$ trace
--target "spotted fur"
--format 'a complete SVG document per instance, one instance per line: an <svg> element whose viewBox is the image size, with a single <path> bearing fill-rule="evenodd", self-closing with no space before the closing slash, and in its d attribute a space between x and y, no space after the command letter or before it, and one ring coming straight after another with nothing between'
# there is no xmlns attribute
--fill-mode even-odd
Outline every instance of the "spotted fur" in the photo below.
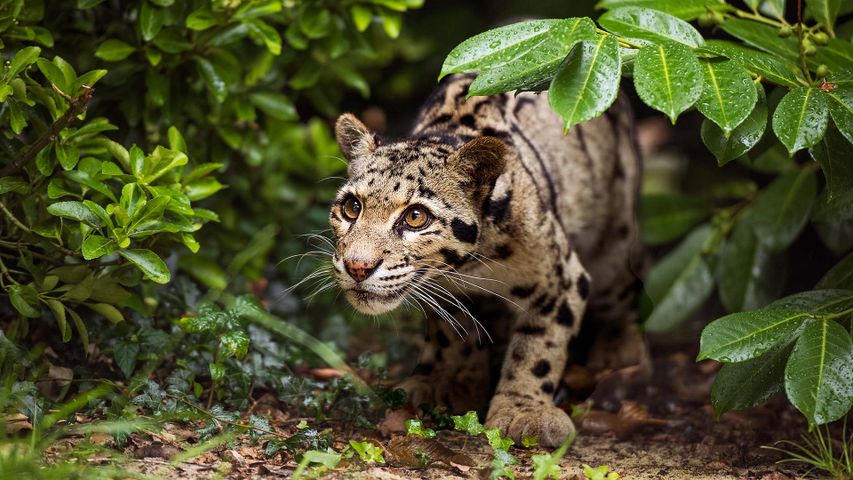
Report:
<svg viewBox="0 0 853 480"><path fill-rule="evenodd" d="M646 349L637 331L631 306L635 280L630 261L637 237L634 209L639 177L639 159L632 136L630 111L623 99L600 118L574 127L564 136L560 119L548 107L546 94L511 94L466 98L471 77L455 76L445 79L423 107L410 134L399 140L380 139L350 114L343 115L336 124L337 139L349 162L349 178L333 203L330 218L337 245L333 260L336 279L351 303L362 312L376 314L392 310L404 302L419 302L427 310L452 306L456 312L430 316L429 338L415 374L403 383L414 403L442 403L457 411L474 408L489 397L487 336L470 321L473 315L490 329L492 319L469 314L473 305L452 300L460 294L490 292L506 300L515 316L507 341L502 367L488 410L487 425L500 428L518 442L523 435L536 435L542 445L558 445L574 428L566 413L554 406L552 398L570 354L570 341L586 322L606 333L579 347L590 352L589 361L602 368L642 358ZM421 205L431 213L431 223L420 229L408 228L401 218L411 205ZM342 208L353 197L360 203L360 215L348 219ZM353 265L371 265L369 277L359 282L351 271Z"/></svg>

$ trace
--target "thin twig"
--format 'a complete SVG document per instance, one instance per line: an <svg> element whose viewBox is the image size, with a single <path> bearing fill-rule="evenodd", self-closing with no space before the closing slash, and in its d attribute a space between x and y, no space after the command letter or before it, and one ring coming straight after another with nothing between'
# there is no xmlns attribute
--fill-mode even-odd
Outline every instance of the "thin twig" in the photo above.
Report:
<svg viewBox="0 0 853 480"><path fill-rule="evenodd" d="M69 107L67 111L49 127L47 131L38 138L35 142L28 146L14 162L0 170L0 177L7 176L17 172L21 169L37 155L42 150L55 139L59 132L76 119L76 117L84 112L92 98L95 89L84 85L82 93L76 97L69 99Z"/></svg>

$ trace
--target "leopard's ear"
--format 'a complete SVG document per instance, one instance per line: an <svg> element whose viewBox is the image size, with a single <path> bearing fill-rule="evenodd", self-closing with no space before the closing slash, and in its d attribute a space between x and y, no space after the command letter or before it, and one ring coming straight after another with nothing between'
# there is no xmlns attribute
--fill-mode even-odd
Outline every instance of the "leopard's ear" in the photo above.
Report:
<svg viewBox="0 0 853 480"><path fill-rule="evenodd" d="M476 138L467 142L447 159L447 167L461 175L465 179L470 181L471 190L474 194L474 202L480 202L490 195L498 178L505 170L507 147L502 141L494 137L485 136Z"/></svg>
<svg viewBox="0 0 853 480"><path fill-rule="evenodd" d="M336 120L335 130L337 141L342 151L347 159L351 163L359 157L365 155L372 153L376 147L376 142L375 135L360 121L353 115L349 113L344 113Z"/></svg>

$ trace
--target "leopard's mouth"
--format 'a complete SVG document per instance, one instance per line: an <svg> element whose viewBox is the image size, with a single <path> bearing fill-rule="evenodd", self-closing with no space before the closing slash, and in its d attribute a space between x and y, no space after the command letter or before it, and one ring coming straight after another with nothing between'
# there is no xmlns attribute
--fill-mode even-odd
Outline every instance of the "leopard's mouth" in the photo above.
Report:
<svg viewBox="0 0 853 480"><path fill-rule="evenodd" d="M380 314L389 312L397 308L404 298L405 291L399 291L391 293L380 293L362 288L356 287L345 290L345 294L349 302L360 312L368 314Z"/></svg>

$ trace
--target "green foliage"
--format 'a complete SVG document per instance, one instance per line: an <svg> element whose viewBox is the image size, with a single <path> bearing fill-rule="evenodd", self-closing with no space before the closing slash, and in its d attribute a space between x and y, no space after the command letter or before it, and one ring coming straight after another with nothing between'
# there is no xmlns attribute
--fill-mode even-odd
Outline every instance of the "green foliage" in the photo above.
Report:
<svg viewBox="0 0 853 480"><path fill-rule="evenodd" d="M572 433L560 447L550 454L540 454L532 456L534 468L533 480L544 480L548 478L560 479L561 468L559 464L561 460L570 446L574 441L576 434Z"/></svg>
<svg viewBox="0 0 853 480"><path fill-rule="evenodd" d="M833 478L842 479L853 477L853 434L848 434L846 419L839 438L833 434L829 426L813 428L802 434L799 442L787 440L778 442L772 447L761 447L783 453L786 457L778 463L799 463L809 466L809 473L813 470L822 471Z"/></svg>
<svg viewBox="0 0 853 480"><path fill-rule="evenodd" d="M475 436L481 435L485 436L493 451L492 468L489 479L506 478L514 479L515 475L512 466L518 463L518 459L509 453L509 448L514 445L514 441L509 438L502 437L499 428L487 429L481 424L475 411L469 411L464 415L451 417L455 430L465 432L470 435Z"/></svg>
<svg viewBox="0 0 853 480"><path fill-rule="evenodd" d="M436 436L436 432L432 429L428 428L424 426L422 420L418 419L409 419L404 422L406 429L407 435L412 435L419 436L427 438L433 438Z"/></svg>
<svg viewBox="0 0 853 480"><path fill-rule="evenodd" d="M593 467L585 464L583 465L584 471L584 477L590 480L615 480L622 477L618 473L611 471L609 465L602 465L598 467Z"/></svg>
<svg viewBox="0 0 853 480"><path fill-rule="evenodd" d="M350 439L349 444L363 462L370 464L375 463L385 463L385 460L383 456L383 449L372 442L365 441L359 442Z"/></svg>
<svg viewBox="0 0 853 480"><path fill-rule="evenodd" d="M692 108L702 115L701 139L722 167L733 161L766 177L760 183L741 179L717 185L695 196L656 192L644 197L639 210L644 242L662 246L685 236L647 275L641 306L646 329L658 332L676 327L707 302L717 286L722 303L731 314L711 323L703 333L700 359L712 358L725 363L713 391L716 413L757 404L783 389L813 425L838 419L853 406L849 324L850 310L819 311L803 297L792 303L773 302L783 291L793 246L808 226L813 226L828 249L840 257L853 247L853 165L850 161L853 111L850 76L853 71L853 46L834 24L839 12L839 1L807 1L812 23L786 19L784 2L746 2L748 10L733 2L710 0L601 0L597 7L606 10L596 22L586 18L521 22L482 33L459 44L446 58L441 74L477 72L469 96L509 91L548 90L551 107L563 118L566 128L598 116L614 102L621 77L631 78L640 100L674 121ZM825 274L817 288L850 289L850 255ZM705 38L692 22L726 34L732 39ZM826 298L838 289L803 293L809 298ZM823 185L816 174L818 165L823 173Z"/></svg>

